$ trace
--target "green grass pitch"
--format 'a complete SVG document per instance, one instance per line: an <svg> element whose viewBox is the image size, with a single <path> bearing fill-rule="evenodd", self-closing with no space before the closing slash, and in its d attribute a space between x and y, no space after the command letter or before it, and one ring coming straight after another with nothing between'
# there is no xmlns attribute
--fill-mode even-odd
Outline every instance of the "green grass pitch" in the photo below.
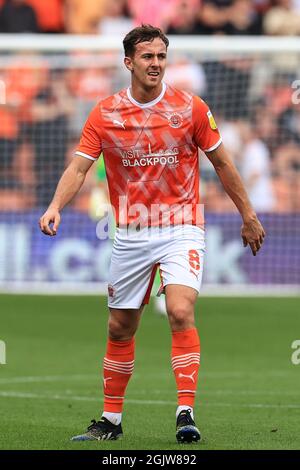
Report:
<svg viewBox="0 0 300 470"><path fill-rule="evenodd" d="M105 350L107 313L105 297L22 296L2 295L0 299L0 340L6 341L7 363L0 366L0 449L152 449L161 450L178 449L175 437L176 388L170 365L170 350L171 340L167 319L155 314L153 302L145 310L136 339L136 356L135 371L128 387L123 419L124 438L120 441L71 443L70 436L83 432L92 418L98 418L102 404L102 357ZM201 339L201 365L195 410L197 423L202 433L202 443L184 447L192 449L300 449L300 365L293 365L291 361L293 340L300 339L300 321L299 298L199 298L196 309L196 317Z"/></svg>

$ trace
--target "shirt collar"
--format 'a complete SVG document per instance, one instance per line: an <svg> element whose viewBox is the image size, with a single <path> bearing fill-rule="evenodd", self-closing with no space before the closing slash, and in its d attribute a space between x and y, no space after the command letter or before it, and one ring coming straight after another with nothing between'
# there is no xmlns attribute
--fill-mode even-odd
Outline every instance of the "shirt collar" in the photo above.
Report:
<svg viewBox="0 0 300 470"><path fill-rule="evenodd" d="M148 108L153 106L160 102L164 96L166 89L166 85L163 81L162 84L162 90L158 97L153 100L149 102L143 103L141 103L135 100L132 96L131 91L129 86L127 89L127 96L130 101L135 105L141 108Z"/></svg>

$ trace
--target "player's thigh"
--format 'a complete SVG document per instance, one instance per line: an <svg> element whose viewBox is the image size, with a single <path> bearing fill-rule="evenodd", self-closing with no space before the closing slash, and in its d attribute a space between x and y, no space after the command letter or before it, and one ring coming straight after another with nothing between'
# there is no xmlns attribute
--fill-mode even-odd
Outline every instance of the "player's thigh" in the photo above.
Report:
<svg viewBox="0 0 300 470"><path fill-rule="evenodd" d="M205 247L204 236L204 232L196 227L184 227L180 233L178 228L174 235L168 242L161 246L161 254L159 259L161 279L164 291L168 285L186 286L194 290L187 290L187 292L200 291L202 281ZM174 295L180 298L176 293L176 286L174 289Z"/></svg>
<svg viewBox="0 0 300 470"><path fill-rule="evenodd" d="M183 285L174 284L170 284L165 287L166 304L170 311L171 309L175 310L183 305L187 309L193 310L198 297L198 291L191 287Z"/></svg>
<svg viewBox="0 0 300 470"><path fill-rule="evenodd" d="M149 249L147 240L139 239L138 237L134 238L131 236L121 238L117 233L112 252L108 280L108 306L114 309L138 310L146 300L148 291L152 282L152 275L155 264L153 263Z"/></svg>
<svg viewBox="0 0 300 470"><path fill-rule="evenodd" d="M164 291L166 295L166 305L169 318L172 329L192 328L194 324L194 308L197 297L201 287L203 270L203 265L205 248L204 233L200 228L186 226L188 227L174 228L173 236L167 244L161 247L162 254L160 258L160 270Z"/></svg>

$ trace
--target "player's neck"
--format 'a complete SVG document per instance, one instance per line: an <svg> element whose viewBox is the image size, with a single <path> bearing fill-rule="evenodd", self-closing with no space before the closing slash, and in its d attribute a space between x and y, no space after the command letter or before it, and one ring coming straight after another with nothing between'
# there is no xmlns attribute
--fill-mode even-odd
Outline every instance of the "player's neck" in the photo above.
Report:
<svg viewBox="0 0 300 470"><path fill-rule="evenodd" d="M141 84L133 83L132 82L130 91L131 95L137 102L142 104L153 101L154 100L161 94L162 90L162 83L160 83L157 87L153 87L149 88L149 87L144 88Z"/></svg>

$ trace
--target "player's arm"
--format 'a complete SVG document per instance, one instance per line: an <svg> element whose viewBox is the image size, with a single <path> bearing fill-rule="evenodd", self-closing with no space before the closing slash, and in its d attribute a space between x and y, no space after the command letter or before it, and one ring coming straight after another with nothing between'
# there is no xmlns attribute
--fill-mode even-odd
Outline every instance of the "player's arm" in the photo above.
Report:
<svg viewBox="0 0 300 470"><path fill-rule="evenodd" d="M241 214L243 221L241 232L241 235L245 246L249 245L254 256L260 248L263 242L265 236L265 232L252 206L248 197L242 180L235 166L222 143L216 149L205 153L213 165L219 177L226 192L232 200Z"/></svg>
<svg viewBox="0 0 300 470"><path fill-rule="evenodd" d="M41 231L45 234L52 236L56 235L60 220L60 212L72 199L79 191L85 179L87 173L93 162L92 160L79 156L75 156L72 160L68 167L67 167L58 183L53 199L45 213L41 216L39 223ZM50 224L54 224L51 229Z"/></svg>

